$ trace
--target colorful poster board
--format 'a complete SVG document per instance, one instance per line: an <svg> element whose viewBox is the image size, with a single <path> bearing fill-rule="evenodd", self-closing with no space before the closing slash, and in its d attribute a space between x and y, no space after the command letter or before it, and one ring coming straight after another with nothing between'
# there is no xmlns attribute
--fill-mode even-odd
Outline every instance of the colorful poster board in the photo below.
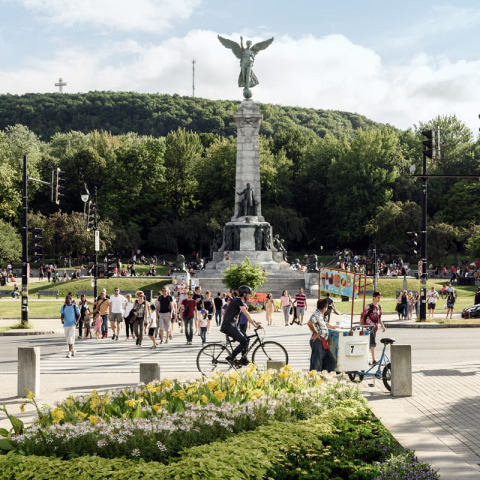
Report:
<svg viewBox="0 0 480 480"><path fill-rule="evenodd" d="M345 296L352 298L358 298L358 286L355 282L360 277L354 273L336 269L322 268L320 271L320 290Z"/></svg>

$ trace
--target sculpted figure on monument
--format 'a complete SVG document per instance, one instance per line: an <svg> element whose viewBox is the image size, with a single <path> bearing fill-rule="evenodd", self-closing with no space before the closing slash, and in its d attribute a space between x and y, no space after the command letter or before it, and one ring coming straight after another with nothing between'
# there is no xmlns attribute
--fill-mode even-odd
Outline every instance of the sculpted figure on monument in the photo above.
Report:
<svg viewBox="0 0 480 480"><path fill-rule="evenodd" d="M264 244L264 232L263 228L259 225L258 224L255 228L254 236L255 244L255 250L257 251L264 250L263 246Z"/></svg>
<svg viewBox="0 0 480 480"><path fill-rule="evenodd" d="M263 243L262 250L270 251L273 250L272 235L271 227L269 226L264 226L263 229Z"/></svg>
<svg viewBox="0 0 480 480"><path fill-rule="evenodd" d="M283 257L286 262L287 256L287 252L284 246L284 240L280 238L278 234L277 233L274 237L273 242L274 246L277 250L278 251L283 253Z"/></svg>
<svg viewBox="0 0 480 480"><path fill-rule="evenodd" d="M239 195L243 195L243 199L239 202L240 206L238 216L256 215L256 204L253 193L253 189L251 188L250 183L247 183L245 188L241 193L235 192Z"/></svg>
<svg viewBox="0 0 480 480"><path fill-rule="evenodd" d="M254 60L258 52L265 49L273 42L274 38L273 37L267 40L257 43L252 46L252 43L249 39L246 43L246 48L243 44L243 36L240 37L241 40L240 45L236 42L222 37L218 35L219 41L227 48L231 50L240 61L240 67L241 71L239 76L238 83L238 87L244 87L243 94L246 99L252 98L252 94L250 89L259 84L259 82L253 71Z"/></svg>
<svg viewBox="0 0 480 480"><path fill-rule="evenodd" d="M318 268L317 266L318 262L318 258L316 254L312 254L309 256L308 263L308 272L318 272Z"/></svg>
<svg viewBox="0 0 480 480"><path fill-rule="evenodd" d="M237 251L240 250L240 228L236 226L234 226L233 228L232 226L233 232L233 250Z"/></svg>
<svg viewBox="0 0 480 480"><path fill-rule="evenodd" d="M229 225L225 227L224 245L223 250L225 251L229 250L236 251L240 250L240 228L232 225Z"/></svg>
<svg viewBox="0 0 480 480"><path fill-rule="evenodd" d="M186 272L185 258L183 255L179 254L177 257L175 265L179 272Z"/></svg>
<svg viewBox="0 0 480 480"><path fill-rule="evenodd" d="M220 250L220 249L223 243L222 236L221 234L217 234L216 237L213 242L213 252L221 251Z"/></svg>

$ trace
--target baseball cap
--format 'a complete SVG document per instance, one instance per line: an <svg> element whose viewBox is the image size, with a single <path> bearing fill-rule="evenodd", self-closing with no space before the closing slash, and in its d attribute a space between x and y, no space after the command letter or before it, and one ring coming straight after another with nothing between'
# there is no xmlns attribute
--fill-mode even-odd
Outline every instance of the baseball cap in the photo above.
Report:
<svg viewBox="0 0 480 480"><path fill-rule="evenodd" d="M373 293L373 297L383 296L381 292L376 291L376 292Z"/></svg>
<svg viewBox="0 0 480 480"><path fill-rule="evenodd" d="M186 293L189 295L193 295L193 291L190 290Z"/></svg>
<svg viewBox="0 0 480 480"><path fill-rule="evenodd" d="M202 309L201 312L201 314L206 314L207 312L207 310L206 309Z"/></svg>

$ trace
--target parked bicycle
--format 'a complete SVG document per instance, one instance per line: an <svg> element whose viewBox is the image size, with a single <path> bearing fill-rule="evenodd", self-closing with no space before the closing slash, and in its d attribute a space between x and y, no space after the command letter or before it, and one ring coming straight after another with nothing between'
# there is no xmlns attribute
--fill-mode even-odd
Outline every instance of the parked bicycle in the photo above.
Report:
<svg viewBox="0 0 480 480"><path fill-rule="evenodd" d="M369 377L382 380L385 387L388 391L391 391L391 363L389 358L386 353L386 349L387 345L391 345L396 341L392 338L383 338L379 340L384 346L379 360L366 371L358 371L346 372L349 378L353 382L362 382L365 377Z"/></svg>
<svg viewBox="0 0 480 480"><path fill-rule="evenodd" d="M288 354L285 348L280 344L274 341L263 341L265 329L259 328L254 330L254 334L247 337L255 340L251 341L247 350L240 359L234 361L233 366L225 357L231 356L233 349L231 336L226 336L226 341L221 343L212 343L207 345L201 349L197 356L197 368L204 376L215 371L221 371L226 372L232 368L236 370L249 363L248 356L251 351L251 363L253 363L260 369L267 369L267 361L281 361L288 365ZM263 335L258 333L263 331Z"/></svg>

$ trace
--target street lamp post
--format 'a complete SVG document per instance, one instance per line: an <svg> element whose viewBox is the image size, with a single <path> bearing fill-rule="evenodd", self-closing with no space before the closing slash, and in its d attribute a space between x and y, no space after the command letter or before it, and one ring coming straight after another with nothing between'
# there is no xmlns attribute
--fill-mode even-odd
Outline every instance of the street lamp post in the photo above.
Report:
<svg viewBox="0 0 480 480"><path fill-rule="evenodd" d="M94 240L95 246L95 264L94 287L94 296L95 300L97 299L98 287L97 283L98 275L98 262L99 240L98 222L97 213L97 188L95 185L94 196L94 202L95 206L94 215L94 228L95 242Z"/></svg>
<svg viewBox="0 0 480 480"><path fill-rule="evenodd" d="M90 195L89 191L85 182L81 195L81 198L84 203L84 221L86 218L86 214L87 202L89 201ZM87 227L88 229L88 224Z"/></svg>

